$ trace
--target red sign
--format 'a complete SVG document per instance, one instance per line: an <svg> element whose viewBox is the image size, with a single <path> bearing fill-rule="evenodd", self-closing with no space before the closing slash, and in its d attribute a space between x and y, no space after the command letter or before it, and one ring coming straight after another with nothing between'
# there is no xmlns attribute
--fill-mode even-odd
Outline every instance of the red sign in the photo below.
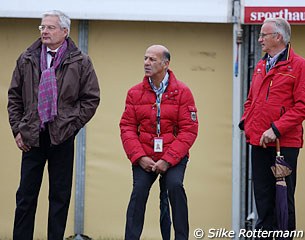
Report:
<svg viewBox="0 0 305 240"><path fill-rule="evenodd" d="M267 18L280 17L284 18L289 22L295 24L304 24L305 22L305 7L245 7L244 16L244 23L247 24L256 24L263 23L263 21Z"/></svg>

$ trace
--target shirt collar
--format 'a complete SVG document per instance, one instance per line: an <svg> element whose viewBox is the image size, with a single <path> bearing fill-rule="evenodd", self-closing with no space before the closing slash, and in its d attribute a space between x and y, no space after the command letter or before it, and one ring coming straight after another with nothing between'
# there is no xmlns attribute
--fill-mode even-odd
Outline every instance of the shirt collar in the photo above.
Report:
<svg viewBox="0 0 305 240"><path fill-rule="evenodd" d="M51 49L47 47L47 52L51 51L52 52L57 52L58 50L61 46L60 47L56 48L58 49L52 50Z"/></svg>
<svg viewBox="0 0 305 240"><path fill-rule="evenodd" d="M271 65L274 65L275 61L276 63L279 57L286 49L285 47L283 50L278 53L273 57L271 57L268 53L268 60L269 60Z"/></svg>
<svg viewBox="0 0 305 240"><path fill-rule="evenodd" d="M160 91L162 89L166 90L164 89L167 87L169 79L169 75L167 71L166 73L161 83L160 82L160 86L157 90L157 87L154 85L152 80L150 79L152 78L149 78L149 82L153 90L156 92Z"/></svg>

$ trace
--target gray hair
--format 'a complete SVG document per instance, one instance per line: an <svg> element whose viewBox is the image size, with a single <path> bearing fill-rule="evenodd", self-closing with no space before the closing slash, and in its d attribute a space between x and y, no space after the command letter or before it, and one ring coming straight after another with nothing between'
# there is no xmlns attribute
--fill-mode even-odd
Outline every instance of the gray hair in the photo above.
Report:
<svg viewBox="0 0 305 240"><path fill-rule="evenodd" d="M53 10L45 12L42 14L42 18L44 18L48 16L57 16L59 19L59 24L61 28L66 28L68 31L67 37L68 37L70 33L70 29L71 21L69 17L64 13L58 10Z"/></svg>
<svg viewBox="0 0 305 240"><path fill-rule="evenodd" d="M268 18L264 20L264 24L267 23L271 22L275 24L275 28L274 31L279 33L282 35L283 39L283 40L286 46L290 41L291 35L291 27L287 20L283 18Z"/></svg>
<svg viewBox="0 0 305 240"><path fill-rule="evenodd" d="M171 55L170 57L170 52L166 49L163 53L163 59L166 61L170 61Z"/></svg>

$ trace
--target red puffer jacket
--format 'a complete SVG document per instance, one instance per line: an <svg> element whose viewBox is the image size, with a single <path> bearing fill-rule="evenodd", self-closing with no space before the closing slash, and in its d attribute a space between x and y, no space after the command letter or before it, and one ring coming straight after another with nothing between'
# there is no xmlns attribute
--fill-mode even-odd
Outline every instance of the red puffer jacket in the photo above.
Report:
<svg viewBox="0 0 305 240"><path fill-rule="evenodd" d="M151 89L148 78L144 77L143 81L130 89L127 95L125 109L120 122L121 138L123 145L125 151L132 164L137 164L137 160L143 156L149 156L155 161L162 159L168 162L173 166L179 163L184 156L188 155L188 152L195 140L198 132L198 125L197 112L192 94L189 88L183 83L177 80L172 71L168 70L169 74L169 83L165 91L162 96L161 105L161 133L160 137L163 137L163 152L159 153L155 153L153 148L154 142L154 137L156 137L156 93Z"/></svg>
<svg viewBox="0 0 305 240"><path fill-rule="evenodd" d="M302 123L305 118L305 60L299 56L295 54L289 45L288 49L281 55L278 63L266 74L265 67L266 57L259 61L254 71L252 82L248 98L244 105L245 110L242 119L247 140L251 145L259 145L260 139L264 131L272 127L275 133L280 140L281 146L286 147L302 147L303 143L303 132ZM274 146L274 143L270 143L269 146Z"/></svg>

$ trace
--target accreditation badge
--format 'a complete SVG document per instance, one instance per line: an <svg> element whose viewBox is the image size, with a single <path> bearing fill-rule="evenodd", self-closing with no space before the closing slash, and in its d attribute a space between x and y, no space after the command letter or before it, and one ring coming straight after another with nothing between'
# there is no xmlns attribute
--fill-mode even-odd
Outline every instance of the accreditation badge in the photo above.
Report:
<svg viewBox="0 0 305 240"><path fill-rule="evenodd" d="M161 137L155 137L154 140L154 152L163 152L163 138Z"/></svg>

